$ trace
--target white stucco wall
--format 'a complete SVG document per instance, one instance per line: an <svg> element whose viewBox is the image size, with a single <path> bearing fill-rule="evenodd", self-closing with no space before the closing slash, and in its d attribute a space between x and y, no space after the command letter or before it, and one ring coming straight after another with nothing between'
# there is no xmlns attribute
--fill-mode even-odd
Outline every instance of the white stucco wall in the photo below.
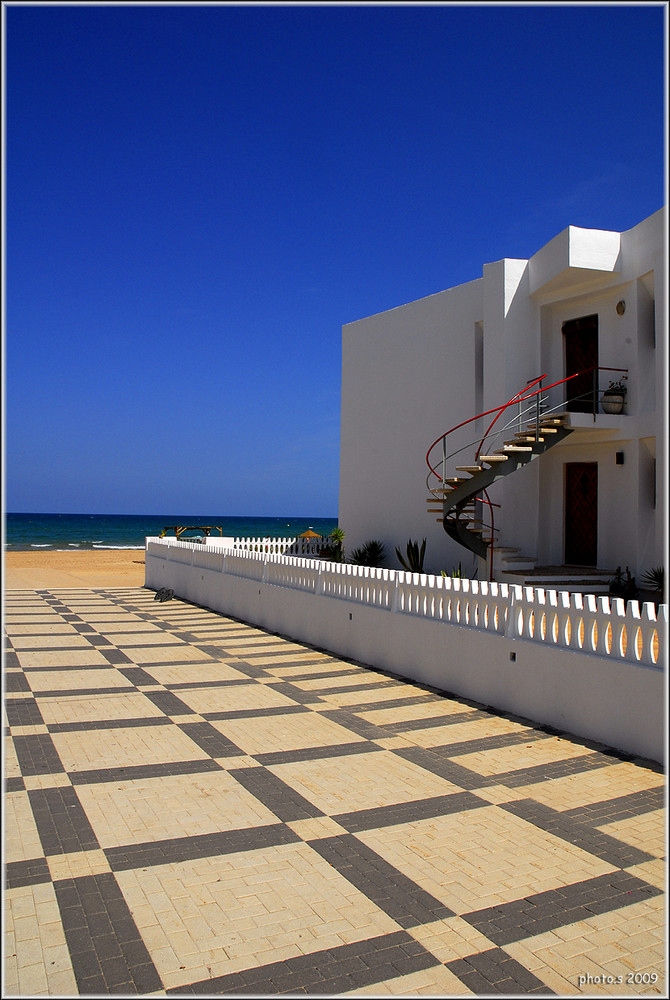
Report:
<svg viewBox="0 0 670 1000"><path fill-rule="evenodd" d="M508 259L484 265L480 279L343 327L342 416L339 518L349 549L370 538L380 538L391 552L397 543L404 549L407 538L427 538L427 571L476 564L468 552L447 538L435 515L426 513L426 449L438 436L459 422L506 401L529 380L547 371L551 382L565 377L563 324L570 319L598 314L600 366L629 369L626 409L622 418L599 415L594 426L584 414L571 418L579 428L561 444L523 470L498 482L490 490L491 499L503 505L496 515L501 545L514 546L546 565L563 563L563 480L566 461L599 462L599 566L605 569L628 564L636 576L665 560L667 386L666 212L660 211L627 232L592 231L570 226L527 261ZM615 373L600 372L600 388L604 390ZM656 459L656 503L653 507L653 463ZM614 455L623 450L625 464L616 466ZM477 330L482 344L482 358L476 356ZM615 306L623 299L626 310L619 316Z"/></svg>
<svg viewBox="0 0 670 1000"><path fill-rule="evenodd" d="M656 663L636 660L634 637L636 621L629 608L627 657L599 654L609 623L613 625L612 647L616 649L616 614L599 612L597 601L591 614L573 610L570 649L553 642L552 614L564 621L563 607L579 607L581 595L552 595L527 588L525 601L521 588L471 586L469 581L450 581L403 573L386 573L353 566L338 566L313 560L220 551L178 542L172 545L147 538L145 580L149 589L172 588L179 597L311 644L460 696L655 760L664 760L664 669L667 637L666 608L642 626L657 633L661 659ZM595 622L599 643L595 652L585 652ZM578 649L578 620L584 619L584 649ZM549 613L545 638L540 632L541 611ZM534 614L534 638L528 635L530 611ZM438 617L434 606L442 599L442 618ZM444 620L447 603L451 620Z"/></svg>

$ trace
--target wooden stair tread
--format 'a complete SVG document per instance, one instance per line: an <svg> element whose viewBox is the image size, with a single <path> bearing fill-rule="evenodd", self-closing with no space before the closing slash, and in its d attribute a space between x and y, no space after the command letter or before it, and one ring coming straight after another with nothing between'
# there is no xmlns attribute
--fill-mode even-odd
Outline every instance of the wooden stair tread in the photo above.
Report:
<svg viewBox="0 0 670 1000"><path fill-rule="evenodd" d="M499 455L494 454L490 455L480 455L480 462L495 463L508 461L508 456L504 455Z"/></svg>
<svg viewBox="0 0 670 1000"><path fill-rule="evenodd" d="M474 473L482 471L482 465L477 465L475 466L462 466L456 467L457 472L458 471L472 472Z"/></svg>

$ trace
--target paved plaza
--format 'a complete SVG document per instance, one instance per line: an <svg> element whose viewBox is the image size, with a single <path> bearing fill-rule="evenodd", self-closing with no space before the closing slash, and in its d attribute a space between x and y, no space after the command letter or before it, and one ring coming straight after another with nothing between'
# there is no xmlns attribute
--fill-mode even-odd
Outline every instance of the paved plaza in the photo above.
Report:
<svg viewBox="0 0 670 1000"><path fill-rule="evenodd" d="M6 595L5 993L14 996L93 994L213 995L338 994L428 996L667 994L665 978L665 859L664 776L660 767L340 658L175 599L160 603L144 588L13 590Z"/></svg>

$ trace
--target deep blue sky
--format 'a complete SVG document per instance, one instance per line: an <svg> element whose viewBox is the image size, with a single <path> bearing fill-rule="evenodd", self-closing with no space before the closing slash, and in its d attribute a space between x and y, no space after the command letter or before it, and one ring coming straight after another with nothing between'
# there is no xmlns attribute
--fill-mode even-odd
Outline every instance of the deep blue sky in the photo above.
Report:
<svg viewBox="0 0 670 1000"><path fill-rule="evenodd" d="M6 231L6 510L105 513L218 512L223 515L337 515L341 325L479 277L484 263L506 257L527 258L568 225L626 231L664 204L664 6L292 6L189 6L6 6Z"/></svg>

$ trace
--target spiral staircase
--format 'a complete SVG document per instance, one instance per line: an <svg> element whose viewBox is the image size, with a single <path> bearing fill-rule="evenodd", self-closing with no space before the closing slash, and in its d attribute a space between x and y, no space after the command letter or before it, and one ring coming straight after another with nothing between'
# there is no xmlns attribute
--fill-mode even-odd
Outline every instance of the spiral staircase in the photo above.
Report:
<svg viewBox="0 0 670 1000"><path fill-rule="evenodd" d="M439 512L445 530L451 538L480 557L486 559L495 528L484 521L482 507L491 505L486 492L492 484L524 467L571 434L573 429L566 424L566 417L541 417L538 427L529 426L526 430L516 432L513 438L489 454L479 454L474 465L456 466L455 471L466 475L442 479L440 486L430 488L429 512Z"/></svg>
<svg viewBox="0 0 670 1000"><path fill-rule="evenodd" d="M517 555L518 550L498 546L494 512L500 505L491 502L487 491L495 482L525 467L565 440L574 430L570 418L571 412L592 412L595 423L601 395L597 382L599 371L622 372L626 369L594 367L546 385L547 373L531 381L507 402L458 424L434 441L425 456L429 471L426 482L429 492L428 511L437 515L447 534L459 544L483 559L490 559L491 576L493 572L493 550L508 561L507 572L511 572L509 562L527 565L535 559ZM456 434L489 415L492 419L482 438L461 446ZM566 384L583 387L585 374L592 376L592 388L586 393L571 397ZM462 456L472 455L472 464L454 464ZM551 390L562 397L555 405L551 405ZM439 444L442 448L441 457L432 458Z"/></svg>

